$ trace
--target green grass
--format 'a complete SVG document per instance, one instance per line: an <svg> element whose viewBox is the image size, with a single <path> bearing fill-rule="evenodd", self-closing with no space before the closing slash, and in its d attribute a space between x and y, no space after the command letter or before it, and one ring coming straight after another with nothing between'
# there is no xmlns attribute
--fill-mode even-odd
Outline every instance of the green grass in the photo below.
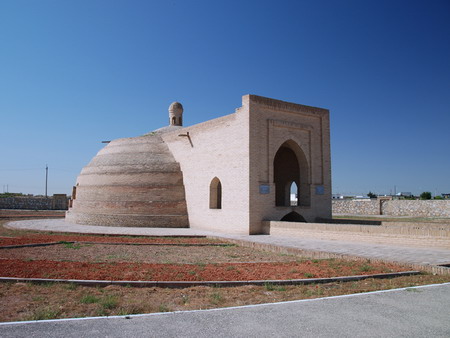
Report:
<svg viewBox="0 0 450 338"><path fill-rule="evenodd" d="M112 295L107 295L102 299L101 299L100 303L103 308L106 309L110 310L116 308L118 304L118 299L116 296Z"/></svg>
<svg viewBox="0 0 450 338"><path fill-rule="evenodd" d="M83 246L81 244L75 243L64 243L65 248L72 249L79 249Z"/></svg>
<svg viewBox="0 0 450 338"><path fill-rule="evenodd" d="M360 271L364 272L368 272L372 270L373 269L370 265L364 264L364 265L360 267Z"/></svg>
<svg viewBox="0 0 450 338"><path fill-rule="evenodd" d="M54 319L58 318L60 312L56 309L54 309L50 307L42 307L34 310L32 315L27 318L29 320L45 320Z"/></svg>
<svg viewBox="0 0 450 338"><path fill-rule="evenodd" d="M171 312L171 310L168 306L164 304L160 304L158 308L159 312Z"/></svg>
<svg viewBox="0 0 450 338"><path fill-rule="evenodd" d="M405 290L405 291L410 292L421 292L423 291L415 288L408 288L406 289Z"/></svg>
<svg viewBox="0 0 450 338"><path fill-rule="evenodd" d="M68 283L70 284L66 284L65 287L68 290L73 290L77 289L78 285L74 283Z"/></svg>
<svg viewBox="0 0 450 338"><path fill-rule="evenodd" d="M214 292L211 296L211 303L215 305L217 305L223 301L224 300L222 294L219 292Z"/></svg>
<svg viewBox="0 0 450 338"><path fill-rule="evenodd" d="M99 303L100 302L100 298L97 297L89 294L84 296L83 296L80 301L80 302L84 304L88 304Z"/></svg>
<svg viewBox="0 0 450 338"><path fill-rule="evenodd" d="M122 307L119 309L118 310L117 315L122 316L134 314L139 314L144 312L145 311L141 306L135 305L127 305L129 306Z"/></svg>
<svg viewBox="0 0 450 338"><path fill-rule="evenodd" d="M286 288L283 286L275 285L271 283L265 283L264 286L265 287L267 291L286 291Z"/></svg>

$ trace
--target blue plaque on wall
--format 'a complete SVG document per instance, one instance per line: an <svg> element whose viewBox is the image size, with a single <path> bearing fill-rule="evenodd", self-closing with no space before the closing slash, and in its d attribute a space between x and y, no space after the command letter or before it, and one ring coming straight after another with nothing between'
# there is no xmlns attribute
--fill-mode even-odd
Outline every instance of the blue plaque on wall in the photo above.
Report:
<svg viewBox="0 0 450 338"><path fill-rule="evenodd" d="M324 186L316 186L315 191L316 195L324 195Z"/></svg>
<svg viewBox="0 0 450 338"><path fill-rule="evenodd" d="M259 187L259 190L260 194L269 194L270 192L270 186L265 184L261 184Z"/></svg>

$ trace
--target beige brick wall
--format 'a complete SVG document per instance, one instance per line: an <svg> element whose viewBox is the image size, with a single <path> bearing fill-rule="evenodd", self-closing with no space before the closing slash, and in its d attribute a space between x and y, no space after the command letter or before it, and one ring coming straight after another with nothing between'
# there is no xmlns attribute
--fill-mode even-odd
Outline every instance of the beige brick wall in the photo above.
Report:
<svg viewBox="0 0 450 338"><path fill-rule="evenodd" d="M236 113L185 128L179 131L164 134L163 138L177 161L179 162L182 170L189 218L190 228L208 229L230 233L237 233L248 234L249 218L249 168L248 113L246 109L239 109ZM222 185L222 209L209 209L209 190L210 184L214 177L218 177ZM178 136L189 133L192 146L187 136Z"/></svg>
<svg viewBox="0 0 450 338"><path fill-rule="evenodd" d="M250 232L255 233L262 231L261 220L279 220L289 212L294 211L300 214L309 222L314 222L316 217L331 217L331 178L329 116L329 110L258 97L253 95L244 97L250 106L250 166L251 170L250 177L250 203L251 209ZM310 206L284 207L275 207L275 190L273 166L275 155L282 144L291 139L300 146L304 153L308 162L311 202ZM270 194L266 195L258 193L260 184L268 184L270 188ZM318 196L315 192L317 186L324 186L324 194Z"/></svg>
<svg viewBox="0 0 450 338"><path fill-rule="evenodd" d="M163 138L180 166L183 173L190 226L194 228L211 229L219 231L239 233L262 233L262 220L278 220L293 210L299 213L308 221L314 221L316 217L331 218L331 187L329 125L329 110L289 103L251 95L243 96L242 107L232 114L174 132L164 134ZM275 207L275 188L273 174L273 164L275 155L282 144L289 140L295 141L302 149L308 161L311 202L309 207ZM209 209L209 184L214 177L218 177L222 184L222 209ZM270 194L260 194L260 184L269 185ZM324 195L315 195L316 186L324 186ZM190 137L180 136L189 133Z"/></svg>

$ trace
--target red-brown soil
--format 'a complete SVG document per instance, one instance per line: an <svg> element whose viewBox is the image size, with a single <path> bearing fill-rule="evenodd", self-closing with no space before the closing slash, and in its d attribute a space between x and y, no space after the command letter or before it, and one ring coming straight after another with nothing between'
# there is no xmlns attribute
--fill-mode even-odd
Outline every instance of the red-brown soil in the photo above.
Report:
<svg viewBox="0 0 450 338"><path fill-rule="evenodd" d="M291 255L260 251L255 249L231 245L225 246L139 245L81 244L77 243L36 247L4 248L0 250L0 276L21 277L120 280L187 280L234 280L289 279L370 274L404 270L406 268L388 264L377 264L366 261L347 261L338 259L318 260ZM339 282L323 284L277 286L270 283L259 286L252 285L229 287L196 286L178 289L155 287L137 288L112 285L102 288L60 283L49 283L39 284L18 282L0 283L0 321L28 320L129 314L214 308L329 296L426 284L448 282L449 276L418 275L386 279L370 279L346 283ZM162 238L50 234L37 233L30 231L14 230L1 227L5 221L0 219L0 246L35 243L64 242L71 241L105 243L161 243L174 244L193 243L206 244L219 242L208 238Z"/></svg>
<svg viewBox="0 0 450 338"><path fill-rule="evenodd" d="M347 262L343 261L329 260L276 263L232 263L210 264L158 264L136 263L96 263L49 261L45 260L27 261L12 259L0 259L0 276L5 277L38 278L72 279L93 280L123 280L136 281L140 280L153 281L229 281L294 279L332 277L339 276L373 274L409 270L398 266L387 264L366 263L357 261Z"/></svg>
<svg viewBox="0 0 450 338"><path fill-rule="evenodd" d="M117 245L93 244L64 244L33 248L18 248L14 249L4 248L0 250L0 277L42 278L96 280L163 281L219 281L272 280L314 278L360 275L405 271L410 269L393 264L373 263L366 261L352 261L336 259L320 260L312 260L292 255L282 255L233 245L223 246L210 246L218 243L227 244L227 242L214 239L189 237L142 237L39 233L32 233L11 231L3 228L0 237L0 246L4 246L38 243L65 242L118 243ZM137 247L126 244L148 244L163 244L159 246L143 246ZM184 244L193 244L197 246L183 247Z"/></svg>
<svg viewBox="0 0 450 338"><path fill-rule="evenodd" d="M217 240L211 240L206 238L190 237L133 237L111 236L76 235L70 235L56 234L52 235L42 234L33 234L29 235L16 237L6 237L0 236L0 246L7 246L29 244L49 243L56 242L69 242L73 241L82 242L109 243L124 243L147 244L199 244L224 243Z"/></svg>

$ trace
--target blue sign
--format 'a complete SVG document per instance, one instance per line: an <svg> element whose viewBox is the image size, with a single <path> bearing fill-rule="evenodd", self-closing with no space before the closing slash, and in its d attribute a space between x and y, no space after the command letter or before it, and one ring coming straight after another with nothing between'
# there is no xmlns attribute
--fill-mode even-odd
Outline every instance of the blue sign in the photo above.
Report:
<svg viewBox="0 0 450 338"><path fill-rule="evenodd" d="M316 186L315 191L316 195L324 195L324 186Z"/></svg>
<svg viewBox="0 0 450 338"><path fill-rule="evenodd" d="M270 192L270 186L265 184L261 184L259 187L259 190L260 194L269 194Z"/></svg>

